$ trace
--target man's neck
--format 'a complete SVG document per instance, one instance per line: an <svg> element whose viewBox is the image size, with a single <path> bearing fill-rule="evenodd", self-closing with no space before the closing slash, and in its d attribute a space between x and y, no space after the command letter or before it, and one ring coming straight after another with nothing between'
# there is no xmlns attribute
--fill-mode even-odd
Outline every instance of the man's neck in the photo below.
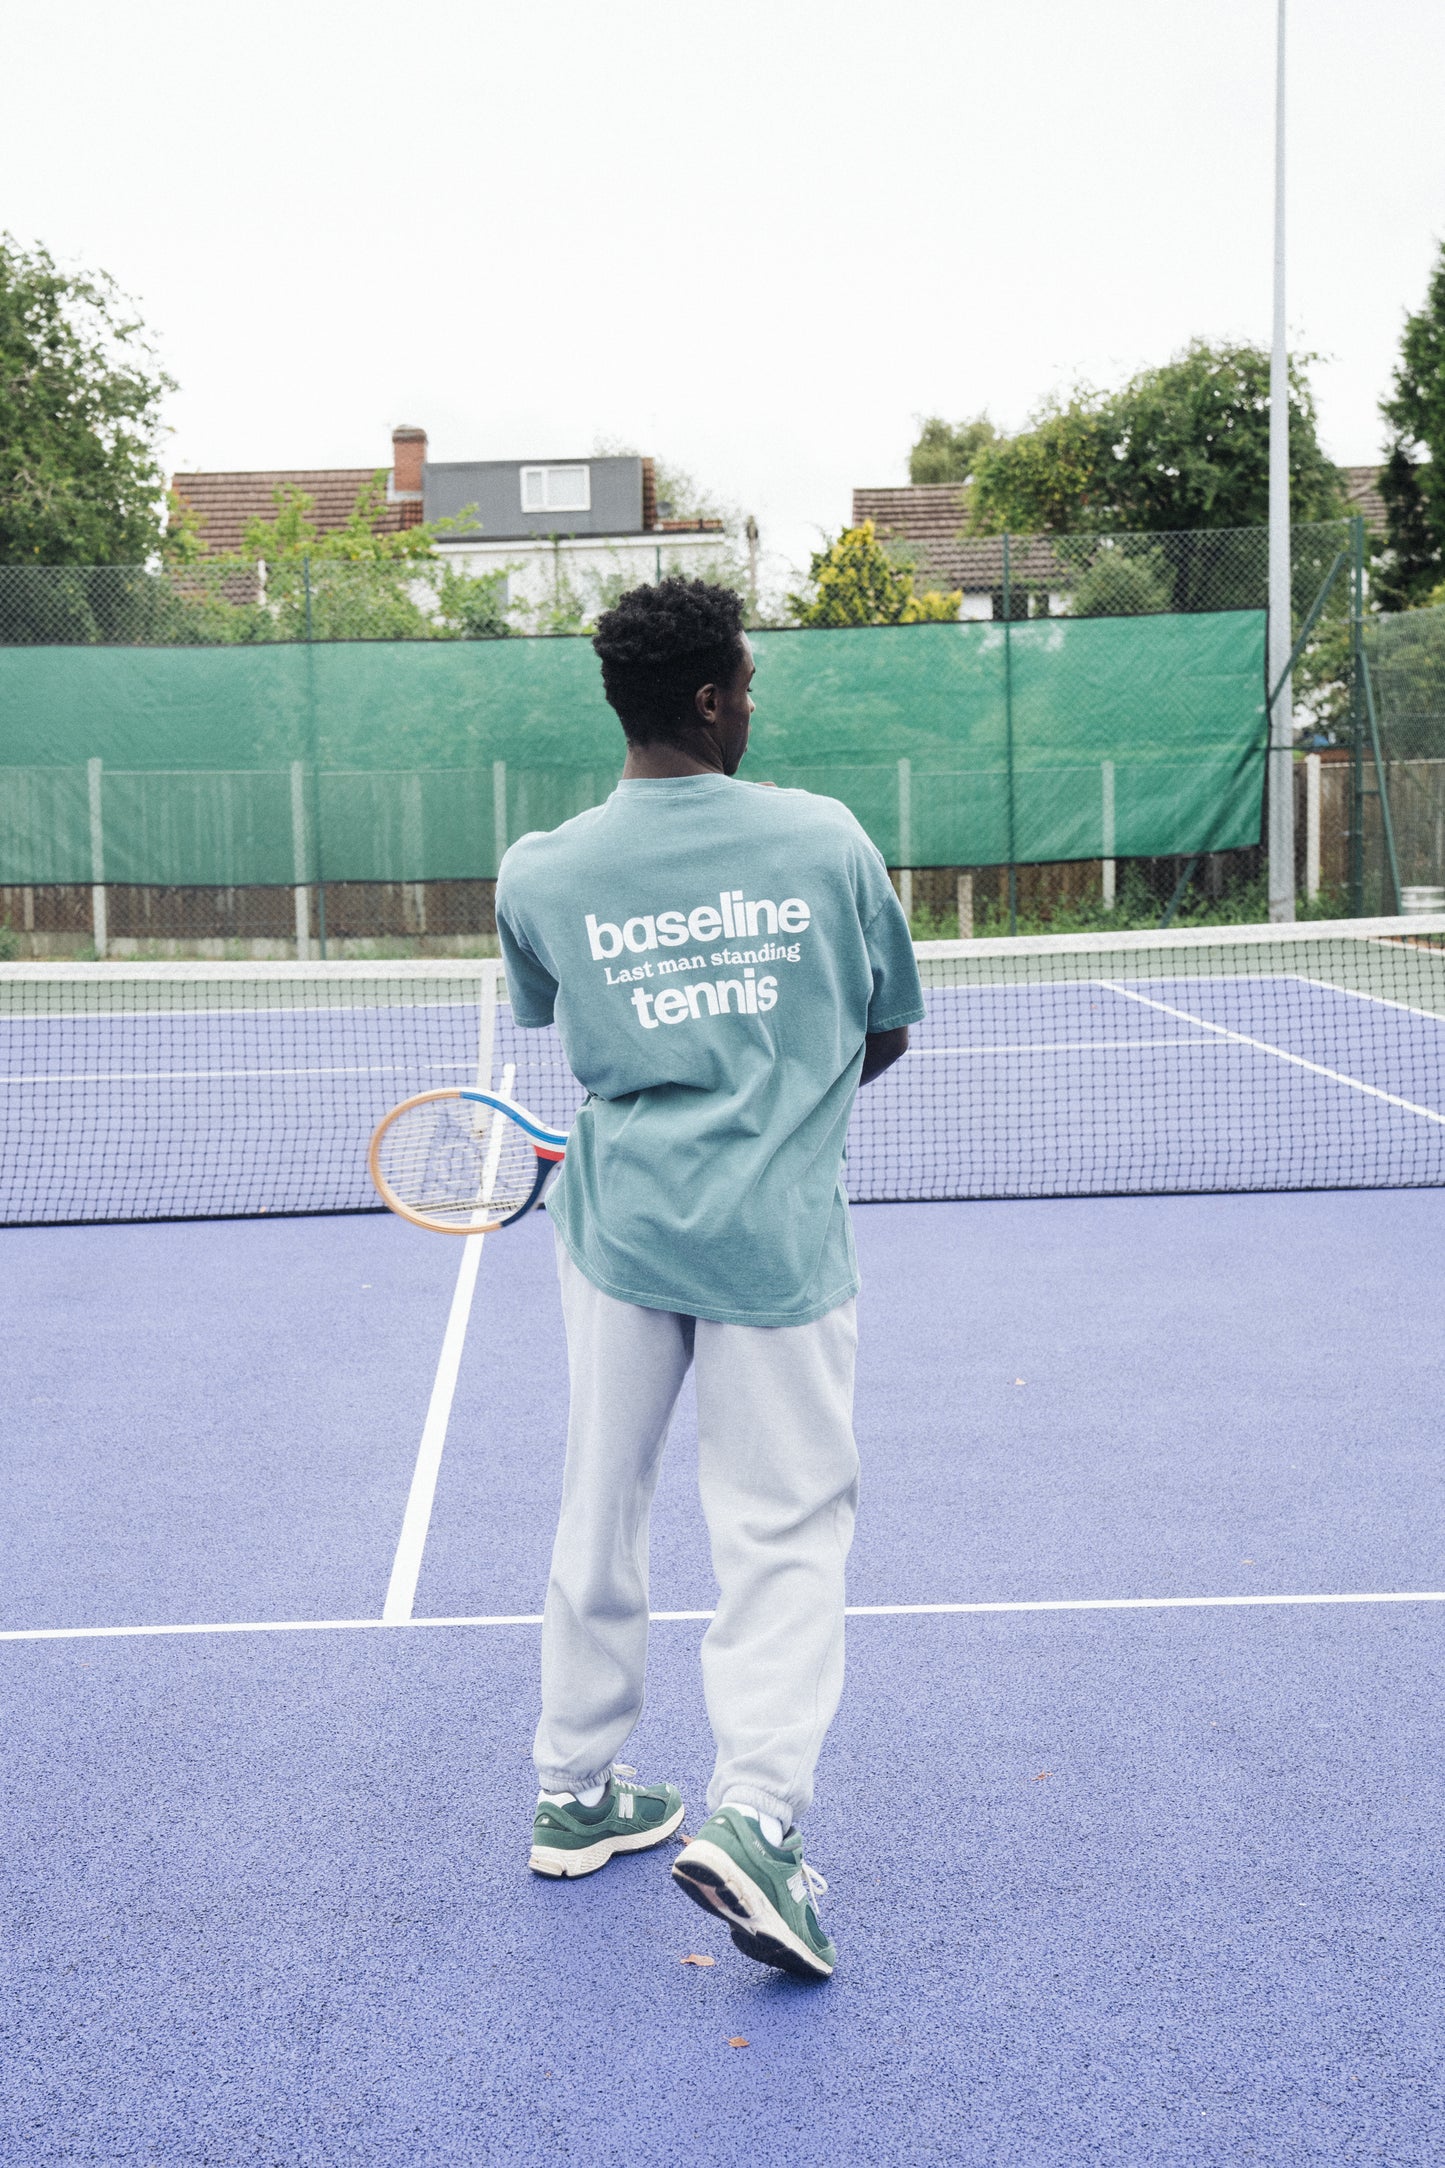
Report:
<svg viewBox="0 0 1445 2168"><path fill-rule="evenodd" d="M709 747L695 753L673 744L657 741L645 744L629 743L622 780L662 779L701 775L721 775L725 773L720 756Z"/></svg>

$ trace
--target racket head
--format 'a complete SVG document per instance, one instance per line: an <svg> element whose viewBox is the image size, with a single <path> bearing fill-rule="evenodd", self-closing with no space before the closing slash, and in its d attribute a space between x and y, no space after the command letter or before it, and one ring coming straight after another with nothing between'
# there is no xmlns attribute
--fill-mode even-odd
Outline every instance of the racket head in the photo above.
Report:
<svg viewBox="0 0 1445 2168"><path fill-rule="evenodd" d="M373 1134L367 1159L372 1179L384 1203L399 1216L426 1230L465 1236L495 1232L521 1218L539 1202L547 1182L565 1153L565 1137L546 1129L524 1110L497 1094L442 1087L411 1097L388 1112Z"/></svg>

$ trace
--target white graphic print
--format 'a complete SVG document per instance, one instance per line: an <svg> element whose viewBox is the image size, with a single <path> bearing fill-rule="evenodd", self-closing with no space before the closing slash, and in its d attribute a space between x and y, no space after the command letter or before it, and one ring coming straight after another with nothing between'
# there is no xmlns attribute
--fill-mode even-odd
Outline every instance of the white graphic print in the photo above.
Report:
<svg viewBox="0 0 1445 2168"><path fill-rule="evenodd" d="M720 892L716 909L710 904L627 917L620 924L586 913L584 922L592 958L603 965L607 985L630 985L629 1000L644 1030L725 1015L763 1015L777 1005L780 984L774 974L757 972L758 964L802 961L800 941L778 941L776 935L799 936L811 927L811 908L802 898L748 899L741 888ZM730 969L738 975L657 989L633 983L712 969ZM652 955L653 951L683 949L689 943L710 944L719 940L758 943L746 949L722 948L709 955ZM643 960L621 964L623 956Z"/></svg>
<svg viewBox="0 0 1445 2168"><path fill-rule="evenodd" d="M770 900L745 901L742 889L721 892L718 911L704 904L685 914L679 910L628 918L621 927L587 913L585 923L594 960L619 958L624 949L637 953L694 942L707 943L722 937L732 940L782 933L799 934L806 931L811 921L810 907L802 899L790 898L779 905Z"/></svg>

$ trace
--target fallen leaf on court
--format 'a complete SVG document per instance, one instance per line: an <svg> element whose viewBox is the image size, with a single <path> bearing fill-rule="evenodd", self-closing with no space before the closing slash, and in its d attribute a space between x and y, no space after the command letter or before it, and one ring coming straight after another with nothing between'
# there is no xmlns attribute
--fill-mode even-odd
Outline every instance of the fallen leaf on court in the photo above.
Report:
<svg viewBox="0 0 1445 2168"><path fill-rule="evenodd" d="M1034 1781L1038 1782L1043 1781L1054 1774L1050 1771L1044 1771L1036 1774Z"/></svg>
<svg viewBox="0 0 1445 2168"><path fill-rule="evenodd" d="M731 2048L742 2048L751 2044L747 2038L740 2036L735 2036L728 2039L726 2044Z"/></svg>
<svg viewBox="0 0 1445 2168"><path fill-rule="evenodd" d="M1016 1378L1014 1382L1016 1386L1023 1386L1026 1381L1021 1378Z"/></svg>
<svg viewBox="0 0 1445 2168"><path fill-rule="evenodd" d="M700 1967L711 1967L715 1965L716 1961L712 1956L690 1953L681 1958L680 1962L685 1965L692 1965Z"/></svg>

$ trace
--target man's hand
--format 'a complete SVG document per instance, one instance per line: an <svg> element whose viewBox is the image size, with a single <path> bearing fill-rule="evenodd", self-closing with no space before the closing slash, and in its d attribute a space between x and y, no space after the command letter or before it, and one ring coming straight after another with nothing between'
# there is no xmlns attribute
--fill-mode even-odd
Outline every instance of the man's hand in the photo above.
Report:
<svg viewBox="0 0 1445 2168"><path fill-rule="evenodd" d="M866 1085L898 1061L909 1047L909 1032L907 1026L866 1036L860 1085Z"/></svg>

